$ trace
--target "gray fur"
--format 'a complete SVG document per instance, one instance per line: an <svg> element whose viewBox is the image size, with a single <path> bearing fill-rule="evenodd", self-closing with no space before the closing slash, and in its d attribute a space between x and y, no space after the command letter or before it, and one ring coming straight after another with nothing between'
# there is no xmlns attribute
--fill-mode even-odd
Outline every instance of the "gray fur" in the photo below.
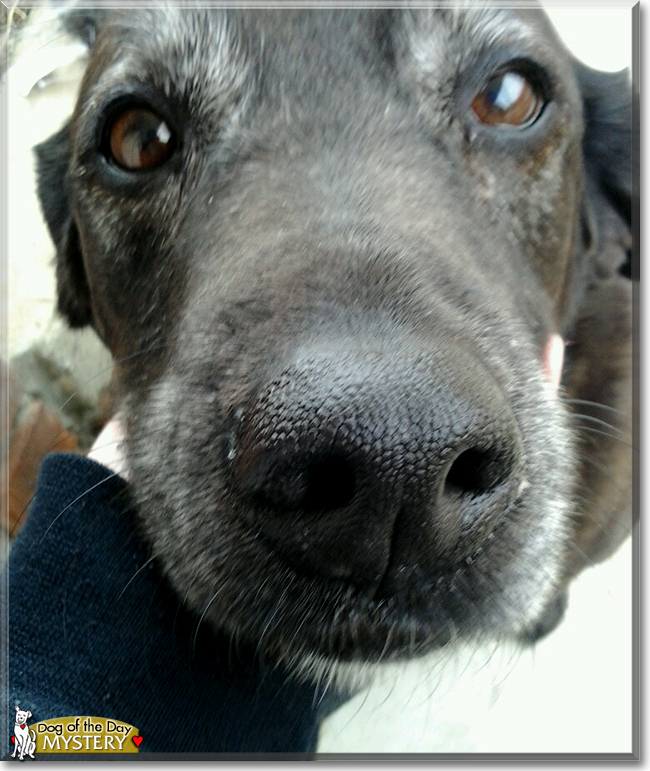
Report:
<svg viewBox="0 0 650 771"><path fill-rule="evenodd" d="M116 357L124 399L132 480L146 534L170 582L205 621L304 671L322 674L337 661L386 660L418 654L456 638L526 636L563 591L569 575L567 555L578 513L572 494L580 471L577 436L568 410L542 376L542 348L552 333L572 334L581 311L586 191L582 141L585 130L579 73L540 12L468 7L454 10L365 11L189 10L113 11L101 26L70 130L68 232L77 233L88 296L74 295L74 318L92 322ZM515 418L521 449L516 495L491 528L442 555L426 526L411 541L407 511L392 523L401 576L389 577L394 590L367 594L353 583L310 574L283 557L262 535L268 526L234 485L229 460L237 451L236 413L250 411L256 399L300 361L340 350L345 371L364 370L368 350L376 352L378 374L422 359L449 376L462 402L488 377ZM96 150L97 122L111 99L144 89L168 110L184 141L168 165L136 180L107 166ZM468 105L490 75L512 59L536 61L552 85L553 97L538 122L525 131L495 130L471 120ZM429 382L415 364L412 387L408 375L385 408L388 423L402 398L412 421L436 424L440 386L433 376L429 416L411 391ZM68 314L70 259L69 246L62 244L58 258L62 310ZM283 539L296 545L295 523L287 516ZM458 368L466 350L472 350L464 383Z"/></svg>

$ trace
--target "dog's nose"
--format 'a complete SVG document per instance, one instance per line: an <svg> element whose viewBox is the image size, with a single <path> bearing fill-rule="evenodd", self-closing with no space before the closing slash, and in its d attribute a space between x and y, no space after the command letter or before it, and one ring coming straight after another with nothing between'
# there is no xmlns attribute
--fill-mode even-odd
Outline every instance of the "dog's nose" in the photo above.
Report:
<svg viewBox="0 0 650 771"><path fill-rule="evenodd" d="M521 483L521 439L514 417L494 379L473 353L440 351L430 354L330 350L302 355L270 381L244 413L231 454L233 477L258 534L288 561L303 571L377 587L389 570L397 576L428 569L434 561L451 562L474 552L515 498Z"/></svg>

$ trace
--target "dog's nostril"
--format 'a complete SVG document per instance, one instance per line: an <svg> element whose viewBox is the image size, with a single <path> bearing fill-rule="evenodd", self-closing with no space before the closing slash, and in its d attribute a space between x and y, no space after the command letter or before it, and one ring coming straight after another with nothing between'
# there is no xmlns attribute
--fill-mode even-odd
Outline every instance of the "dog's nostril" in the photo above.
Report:
<svg viewBox="0 0 650 771"><path fill-rule="evenodd" d="M484 450L473 448L459 454L453 462L447 473L444 484L444 494L453 496L464 495L479 495L495 488L509 475L511 463L502 454L492 449Z"/></svg>
<svg viewBox="0 0 650 771"><path fill-rule="evenodd" d="M262 478L258 482L255 497L259 505L272 508L280 512L291 512L300 511L305 513L328 512L344 508L352 501L356 488L355 472L344 457L331 457L320 460L293 459L293 462L268 467Z"/></svg>
<svg viewBox="0 0 650 771"><path fill-rule="evenodd" d="M355 490L355 476L348 462L343 458L332 457L314 464L307 471L308 483L303 502L303 509L307 511L331 511L343 508L349 504L354 496Z"/></svg>

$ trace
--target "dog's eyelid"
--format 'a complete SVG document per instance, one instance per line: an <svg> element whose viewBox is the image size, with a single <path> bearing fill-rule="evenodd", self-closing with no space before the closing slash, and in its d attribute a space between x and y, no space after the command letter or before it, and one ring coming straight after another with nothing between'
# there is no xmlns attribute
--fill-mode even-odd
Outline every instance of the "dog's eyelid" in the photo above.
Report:
<svg viewBox="0 0 650 771"><path fill-rule="evenodd" d="M185 117L174 100L167 97L157 88L152 85L138 81L130 81L126 83L114 84L114 87L107 90L102 89L101 95L96 96L94 100L89 100L82 116L83 120L93 124L97 142L101 140L107 123L123 111L129 108L136 108L150 111L157 114L168 124L175 134L180 135ZM98 109L94 104L95 99L102 104Z"/></svg>

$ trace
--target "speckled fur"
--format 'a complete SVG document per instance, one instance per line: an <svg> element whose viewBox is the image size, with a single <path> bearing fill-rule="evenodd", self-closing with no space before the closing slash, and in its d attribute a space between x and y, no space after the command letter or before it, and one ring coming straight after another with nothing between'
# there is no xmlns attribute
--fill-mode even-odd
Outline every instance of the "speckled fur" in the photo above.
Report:
<svg viewBox="0 0 650 771"><path fill-rule="evenodd" d="M623 538L629 499L612 496L610 517L600 516L597 535L587 540L605 476L589 480L590 490L574 496L594 470L582 457L594 452L607 467L613 439L580 434L569 398L582 398L629 410L618 394L629 388L631 365L626 353L596 386L588 376L596 347L583 334L617 352L630 345L630 281L618 272L629 238L629 105L618 109L613 173L603 153L589 155L617 81L597 78L569 58L541 12L468 8L422 11L115 11L99 21L99 30L72 123L40 151L41 193L57 245L60 310L76 325L92 323L115 355L124 399L132 484L152 550L181 597L205 621L308 675L325 679L343 658L357 672L359 660L390 660L416 655L454 639L532 637L600 538L599 557ZM525 469L519 498L473 554L440 570L424 562L399 593L369 598L346 582L304 575L275 554L256 530L229 477L226 454L232 440L232 413L303 347L365 337L389 360L401 347L436 348L441 338L473 349L509 402L522 438ZM167 166L135 181L108 168L96 149L97 122L115 96L131 92L151 96L184 137L181 150ZM535 60L546 72L554 95L540 120L524 132L495 131L470 120L469 103L489 75L512 59ZM542 349L549 335L560 331L571 343L560 396L553 394L542 374ZM66 178L67 205L53 214L50 189ZM614 471L619 486L631 469L627 454ZM607 249L612 255L598 278L593 267ZM602 111L585 108L586 90ZM615 332L608 324L612 315L621 320Z"/></svg>

